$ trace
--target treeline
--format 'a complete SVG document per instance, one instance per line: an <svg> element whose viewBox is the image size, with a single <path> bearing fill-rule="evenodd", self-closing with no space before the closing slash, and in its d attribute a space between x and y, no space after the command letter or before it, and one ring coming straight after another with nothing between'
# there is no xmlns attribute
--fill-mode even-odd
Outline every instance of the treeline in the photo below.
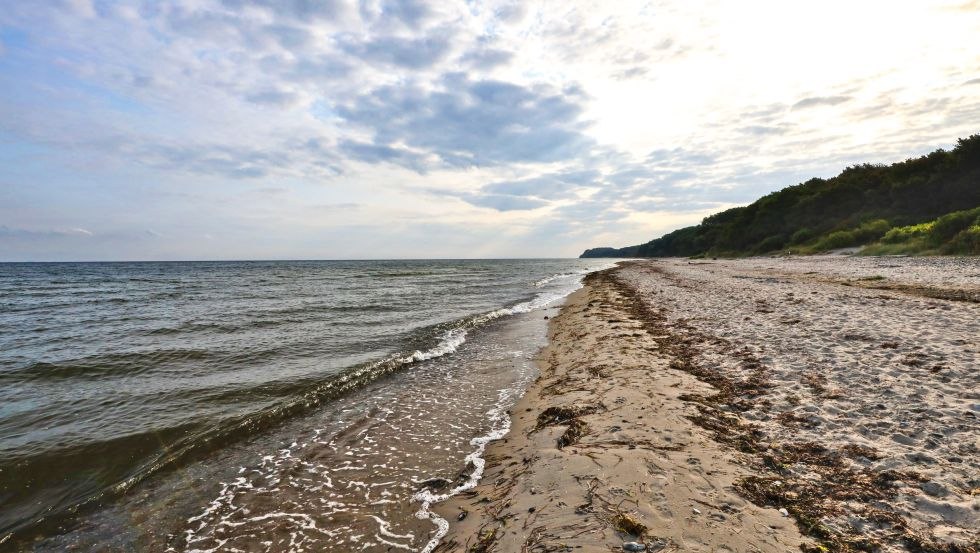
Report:
<svg viewBox="0 0 980 553"><path fill-rule="evenodd" d="M598 248L587 250L581 257L742 256L789 250L801 253L811 253L837 248L875 244L894 229L935 221L951 212L968 211L980 206L980 133L959 141L952 151L938 150L924 156L889 165L867 164L852 166L830 179L815 178L770 194L745 207L733 208L705 218L700 225L680 229L641 245L622 248ZM961 250L945 252L943 243L937 244L935 237L917 242L920 246L929 245L929 249L919 249L918 253L980 253ZM980 228L970 231L979 221L972 221L967 214L954 219L964 225L958 232L980 232ZM968 236L959 238L959 249L972 241ZM894 241L902 233L892 235Z"/></svg>

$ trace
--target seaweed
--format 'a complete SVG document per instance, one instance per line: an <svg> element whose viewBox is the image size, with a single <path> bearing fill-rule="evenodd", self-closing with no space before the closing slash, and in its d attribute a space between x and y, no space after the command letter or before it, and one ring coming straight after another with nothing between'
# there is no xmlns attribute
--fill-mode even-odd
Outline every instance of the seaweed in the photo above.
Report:
<svg viewBox="0 0 980 553"><path fill-rule="evenodd" d="M578 417L595 413L605 409L601 404L587 404L585 405L559 406L549 407L540 413L537 418L537 430L546 426L563 424Z"/></svg>
<svg viewBox="0 0 980 553"><path fill-rule="evenodd" d="M562 435L557 439L557 448L562 449L567 446L576 444L582 436L584 436L588 431L588 427L586 423L579 419L576 418L569 421L568 427Z"/></svg>
<svg viewBox="0 0 980 553"><path fill-rule="evenodd" d="M758 474L737 480L735 487L739 493L762 507L784 507L803 533L815 539L817 544L800 546L805 553L877 551L884 546L901 544L914 553L978 553L978 544L962 545L941 542L929 534L913 529L899 513L886 509L898 492L895 482L922 481L922 476L910 471L878 470L854 467L853 459L881 459L875 449L857 444L845 444L836 450L815 442L769 443L757 425L745 422L736 414L767 403L765 396L771 387L765 367L747 347L732 351L748 375L741 379L730 378L718 371L701 366L697 361L697 343L725 343L689 327L684 320L668 321L665 309L653 309L636 290L615 275L616 268L587 275L589 285L608 285L620 293L632 315L658 344L658 351L671 357L670 368L685 372L714 387L718 391L710 396L686 394L680 398L694 404L698 412L688 418L709 432L714 439L748 455L745 461L758 470ZM868 534L852 528L832 528L823 521L846 513L876 523L876 531ZM826 378L816 371L803 376L804 383L820 398L840 397L840 390L828 390ZM806 418L790 412L776 416L784 425L809 424ZM645 263L639 267L667 279L674 278L658 267ZM914 366L920 359L910 356L905 363Z"/></svg>
<svg viewBox="0 0 980 553"><path fill-rule="evenodd" d="M468 549L468 553L488 553L492 550L496 542L496 534L497 530L494 528L482 530L479 534L476 542Z"/></svg>
<svg viewBox="0 0 980 553"><path fill-rule="evenodd" d="M632 515L618 510L613 516L611 522L616 530L624 534L641 538L646 534L649 528Z"/></svg>

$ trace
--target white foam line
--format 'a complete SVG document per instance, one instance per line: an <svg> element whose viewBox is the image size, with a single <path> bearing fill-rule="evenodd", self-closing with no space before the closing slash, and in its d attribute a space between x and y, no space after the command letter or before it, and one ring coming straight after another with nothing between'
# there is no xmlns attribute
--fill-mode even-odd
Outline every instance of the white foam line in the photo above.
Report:
<svg viewBox="0 0 980 553"><path fill-rule="evenodd" d="M379 525L379 533L386 537L398 539L407 539L411 540L415 537L413 533L403 534L396 534L390 531L390 523L374 515L370 515Z"/></svg>
<svg viewBox="0 0 980 553"><path fill-rule="evenodd" d="M411 549L409 546L389 541L383 538L377 533L374 536L375 539L381 543L390 547L411 551Z"/></svg>
<svg viewBox="0 0 980 553"><path fill-rule="evenodd" d="M545 307L563 299L580 288L584 275L594 271L602 270L614 266L616 262L612 261L572 273L559 273L536 282L534 286L538 287L562 277L577 277L570 285L554 292L541 294L528 301L519 303L513 306L494 310L475 317L465 322L459 327L451 329L445 332L436 346L424 351L418 350L407 356L385 359L339 378L336 384L343 384L351 379L373 371L378 367L392 363L400 365L423 361L454 353L466 342L468 330L504 316L525 313Z"/></svg>
<svg viewBox="0 0 980 553"><path fill-rule="evenodd" d="M534 287L541 287L549 283L559 279L584 275L598 269L587 268L575 272L559 273L554 274L548 277L543 278L533 283Z"/></svg>
<svg viewBox="0 0 980 553"><path fill-rule="evenodd" d="M461 328L455 328L446 332L438 345L424 352L420 351L416 351L411 355L397 360L403 364L414 362L422 361L453 353L465 342L467 333L465 329Z"/></svg>
<svg viewBox="0 0 980 553"><path fill-rule="evenodd" d="M401 365L432 359L453 353L466 341L467 330L505 316L528 312L542 308L561 300L581 287L582 275L612 267L616 262L609 263L572 273L559 273L535 282L535 287L539 287L563 277L577 277L571 285L550 293L542 293L530 300L510 307L498 309L472 318L459 327L446 331L437 345L425 351L417 351L406 357L393 357L342 375L327 387L341 385L387 364L394 363ZM469 443L477 448L464 459L466 465L472 463L475 468L466 482L445 494L433 494L428 490L420 491L412 499L421 502L422 506L415 516L421 519L429 518L437 527L435 535L423 549L421 553L431 553L448 531L449 522L430 511L431 506L476 486L485 469L485 461L482 456L489 443L503 437L509 432L511 424L504 406L510 398L521 393L521 389L506 389L498 392L498 403L487 413L494 426L489 434L474 439ZM187 545L204 538L198 538L196 534L207 526L206 518L212 515L225 503L230 504L235 494L235 489L252 487L244 477L230 483L224 483L219 496L198 515L188 519L187 524L199 523L197 528L185 530ZM262 465L271 462L278 467L279 461L270 455L262 458ZM221 547L228 540L219 540L219 545L215 549L207 550L194 549L188 551L209 552ZM291 448L298 446L294 442L291 447L280 451L280 455L291 456ZM331 469L332 471L349 470L362 467L345 466ZM393 547L401 547L384 540L376 535L379 540ZM279 513L274 516L304 516ZM312 528L324 533L328 532L318 528L313 523ZM328 479L327 486L333 488L333 483ZM9 535L0 539L1 544ZM322 430L316 430L315 438Z"/></svg>
<svg viewBox="0 0 980 553"><path fill-rule="evenodd" d="M498 391L498 402L487 414L493 425L489 433L471 440L470 444L477 448L464 458L464 465L473 464L474 468L466 482L443 494L434 494L428 489L423 489L413 496L412 501L421 503L421 507L414 515L419 519L429 519L436 527L435 535L429 540L420 553L431 553L438 545L449 529L449 522L431 510L431 506L444 501L460 493L474 488L483 476L486 462L483 456L488 444L505 436L511 428L510 418L505 408L511 398L522 393L523 387ZM475 326L503 316L528 312L545 307L562 299L582 287L582 276L590 272L615 266L615 261L601 266L566 275L561 274L548 277L542 285L563 276L578 276L573 285L556 293L539 295L531 300L517 304L511 307L499 309L474 318L471 324ZM465 342L465 330L463 336Z"/></svg>
<svg viewBox="0 0 980 553"><path fill-rule="evenodd" d="M421 508L415 514L416 518L431 520L437 527L435 534L421 551L421 553L431 553L448 531L449 525L448 521L431 511L431 505L442 502L464 491L474 488L484 473L486 461L482 456L487 446L490 442L503 438L509 431L512 423L504 407L512 397L520 392L516 389L506 389L498 392L498 402L488 413L490 420L494 423L494 427L488 434L472 439L470 444L477 448L463 459L467 466L472 463L474 468L466 482L444 494L433 494L429 489L424 489L414 495L412 500L421 503Z"/></svg>

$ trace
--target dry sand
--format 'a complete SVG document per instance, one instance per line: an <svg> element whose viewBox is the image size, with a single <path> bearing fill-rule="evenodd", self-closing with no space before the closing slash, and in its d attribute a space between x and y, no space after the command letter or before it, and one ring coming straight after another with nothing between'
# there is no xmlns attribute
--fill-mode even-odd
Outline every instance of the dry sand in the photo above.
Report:
<svg viewBox="0 0 980 553"><path fill-rule="evenodd" d="M980 532L980 382L977 339L980 334L980 261L973 259L846 258L846 256L726 261L659 260L623 263L619 268L590 275L550 325L551 344L540 355L541 376L514 409L511 434L487 448L487 470L478 487L435 507L453 526L438 551L622 551L626 542L642 542L648 551L762 552L789 551L976 552Z"/></svg>

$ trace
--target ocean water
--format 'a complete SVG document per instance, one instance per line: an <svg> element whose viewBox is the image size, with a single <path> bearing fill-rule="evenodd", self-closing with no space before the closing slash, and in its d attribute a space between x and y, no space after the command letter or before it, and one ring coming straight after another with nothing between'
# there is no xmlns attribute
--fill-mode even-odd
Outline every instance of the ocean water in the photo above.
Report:
<svg viewBox="0 0 980 553"><path fill-rule="evenodd" d="M429 551L446 526L427 506L472 485L482 470L482 447L508 430L507 411L535 375L532 358L546 340L546 319L588 271L606 266L603 260L361 261L0 264L0 549L48 551L81 550L134 551Z"/></svg>

